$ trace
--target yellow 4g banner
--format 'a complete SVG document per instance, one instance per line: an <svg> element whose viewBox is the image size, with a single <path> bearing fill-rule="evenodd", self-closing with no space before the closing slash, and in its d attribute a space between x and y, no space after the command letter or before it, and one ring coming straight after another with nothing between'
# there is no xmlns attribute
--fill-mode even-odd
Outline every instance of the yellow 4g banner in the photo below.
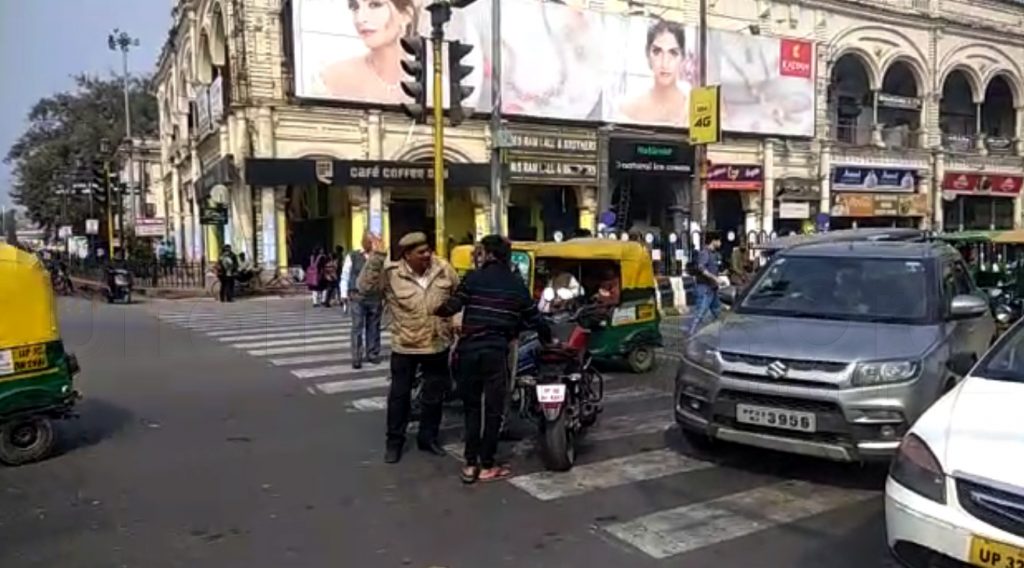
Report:
<svg viewBox="0 0 1024 568"><path fill-rule="evenodd" d="M719 142L721 138L720 99L720 86L714 86L694 88L691 91L690 106L690 138L691 144L710 144Z"/></svg>

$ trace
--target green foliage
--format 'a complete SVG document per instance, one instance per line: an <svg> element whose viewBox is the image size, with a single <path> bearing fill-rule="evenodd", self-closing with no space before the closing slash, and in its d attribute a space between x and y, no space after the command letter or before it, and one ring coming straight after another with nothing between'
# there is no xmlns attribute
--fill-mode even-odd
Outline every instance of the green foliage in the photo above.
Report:
<svg viewBox="0 0 1024 568"><path fill-rule="evenodd" d="M62 214L66 213L69 222L78 234L82 234L89 209L89 195L69 196L66 201L56 192L60 185L89 178L91 163L112 157L111 152L125 138L123 84L120 78L112 77L106 79L85 75L78 75L73 89L42 98L33 106L28 115L28 127L9 150L4 162L12 165L14 184L11 195L15 202L24 207L28 216L43 228L51 230L61 223ZM158 109L147 78L132 78L129 84L133 137L153 136L158 130ZM98 200L94 205L95 216L105 217L105 205ZM106 156L100 154L101 142L108 140L111 149Z"/></svg>

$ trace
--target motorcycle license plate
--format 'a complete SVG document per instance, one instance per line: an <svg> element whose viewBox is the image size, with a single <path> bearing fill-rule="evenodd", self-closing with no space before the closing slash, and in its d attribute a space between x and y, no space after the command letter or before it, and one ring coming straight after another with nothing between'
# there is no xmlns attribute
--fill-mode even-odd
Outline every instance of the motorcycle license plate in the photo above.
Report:
<svg viewBox="0 0 1024 568"><path fill-rule="evenodd" d="M560 403L565 401L565 392L566 388L564 384L557 384L555 385L538 385L536 389L538 401L541 403Z"/></svg>

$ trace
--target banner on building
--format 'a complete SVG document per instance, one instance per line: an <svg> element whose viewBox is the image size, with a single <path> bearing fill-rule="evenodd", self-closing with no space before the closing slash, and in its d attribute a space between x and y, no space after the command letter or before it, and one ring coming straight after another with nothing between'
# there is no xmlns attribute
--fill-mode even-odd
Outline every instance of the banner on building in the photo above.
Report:
<svg viewBox="0 0 1024 568"><path fill-rule="evenodd" d="M917 170L909 169L848 166L839 166L833 169L832 182L832 189L838 191L905 192L915 192L918 178Z"/></svg>
<svg viewBox="0 0 1024 568"><path fill-rule="evenodd" d="M721 138L720 105L720 90L718 86L693 88L691 92L690 109L690 118L689 131L691 144L711 144L719 142Z"/></svg>
<svg viewBox="0 0 1024 568"><path fill-rule="evenodd" d="M925 217L928 213L927 195L920 193L905 195L886 193L841 193L834 195L831 216L836 217L849 217L853 218L874 217Z"/></svg>
<svg viewBox="0 0 1024 568"><path fill-rule="evenodd" d="M163 218L147 218L145 219L136 219L134 229L136 236L141 238L164 237L166 230L166 220Z"/></svg>
<svg viewBox="0 0 1024 568"><path fill-rule="evenodd" d="M657 142L629 139L611 138L608 143L609 175L637 174L644 175L667 175L687 177L693 173L693 154L692 147L686 144L676 144L657 141Z"/></svg>
<svg viewBox="0 0 1024 568"><path fill-rule="evenodd" d="M543 0L502 0L502 110L505 115L688 128L691 88L696 82L696 27L635 15L605 13ZM430 35L430 17L423 2L402 2L413 11L400 10L399 3L386 2L387 21L372 27L359 18L362 4L333 0L292 0L291 31L294 60L294 91L297 97L392 105L409 102L400 87L400 58L406 55L396 46L403 35ZM815 47L810 41L767 37L722 30L709 30L707 82L721 86L721 128L725 131L784 136L814 136L815 111ZM490 111L492 98L488 67L491 57L491 0L479 0L463 9L455 9L446 36L475 46L464 61L474 69L463 82L475 88L464 104L481 112Z"/></svg>
<svg viewBox="0 0 1024 568"><path fill-rule="evenodd" d="M1003 175L979 173L953 172L946 172L943 178L942 187L944 193L955 194L986 195L984 194L1014 196L1020 193L1024 177L1016 175Z"/></svg>

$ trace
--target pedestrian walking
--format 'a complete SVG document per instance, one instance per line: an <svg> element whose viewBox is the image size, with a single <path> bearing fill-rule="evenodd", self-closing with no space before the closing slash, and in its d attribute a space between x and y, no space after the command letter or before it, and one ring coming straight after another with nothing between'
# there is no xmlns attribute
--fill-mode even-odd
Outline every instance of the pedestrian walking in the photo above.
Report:
<svg viewBox="0 0 1024 568"><path fill-rule="evenodd" d="M718 278L721 259L719 252L722 243L720 235L716 233L709 233L706 238L705 248L698 252L697 258L690 269L695 281L694 291L695 303L692 313L688 332L692 335L709 315L715 320L719 317L721 310L721 305L718 295Z"/></svg>
<svg viewBox="0 0 1024 568"><path fill-rule="evenodd" d="M339 264L340 260L332 253L327 255L322 270L322 283L323 281L322 299L324 307L329 308L337 293L339 274Z"/></svg>
<svg viewBox="0 0 1024 568"><path fill-rule="evenodd" d="M388 262L385 247L378 236L370 236L369 248L372 252L357 280L357 289L361 294L380 293L392 315L391 382L387 406L387 429L385 463L396 463L401 459L411 410L412 393L418 371L423 373L423 382L420 397L421 409L417 442L419 449L440 456L447 455L438 440L444 397L449 385L448 352L452 342L452 326L449 319L434 314L449 298L459 281L458 275L448 262L435 256L424 232L414 232L404 236L399 240L400 259Z"/></svg>
<svg viewBox="0 0 1024 568"><path fill-rule="evenodd" d="M234 288L239 265L238 260L230 245L224 245L220 256L217 263L218 271L217 275L219 280L220 286L219 298L220 302L234 302Z"/></svg>
<svg viewBox="0 0 1024 568"><path fill-rule="evenodd" d="M343 296L349 304L352 317L351 328L352 368L361 369L364 360L375 365L380 363L380 352L381 346L380 331L383 308L381 294L376 290L371 290L366 293L360 293L356 282L372 254L372 240L370 234L365 234L362 240L362 250L354 250L345 258L341 274Z"/></svg>
<svg viewBox="0 0 1024 568"><path fill-rule="evenodd" d="M323 298L323 293L322 270L326 260L322 247L317 247L311 256L306 271L305 279L308 289L311 293L314 307L319 307Z"/></svg>
<svg viewBox="0 0 1024 568"><path fill-rule="evenodd" d="M435 313L441 317L451 317L461 312L461 334L456 348L458 361L458 377L463 395L465 422L465 463L460 476L463 482L492 481L508 477L511 473L508 468L497 464L495 458L500 433L506 409L505 403L510 385L510 349L522 329L529 328L536 330L542 343L551 343L551 333L523 281L514 275L511 265L511 243L499 235L488 235L481 240L482 266L469 274L453 294Z"/></svg>
<svg viewBox="0 0 1024 568"><path fill-rule="evenodd" d="M338 299L338 304L344 314L348 311L348 282L344 281L339 273L339 278L333 291ZM344 263L347 259L345 253L345 248L339 245L335 247L334 257L337 261L339 271L343 272Z"/></svg>

